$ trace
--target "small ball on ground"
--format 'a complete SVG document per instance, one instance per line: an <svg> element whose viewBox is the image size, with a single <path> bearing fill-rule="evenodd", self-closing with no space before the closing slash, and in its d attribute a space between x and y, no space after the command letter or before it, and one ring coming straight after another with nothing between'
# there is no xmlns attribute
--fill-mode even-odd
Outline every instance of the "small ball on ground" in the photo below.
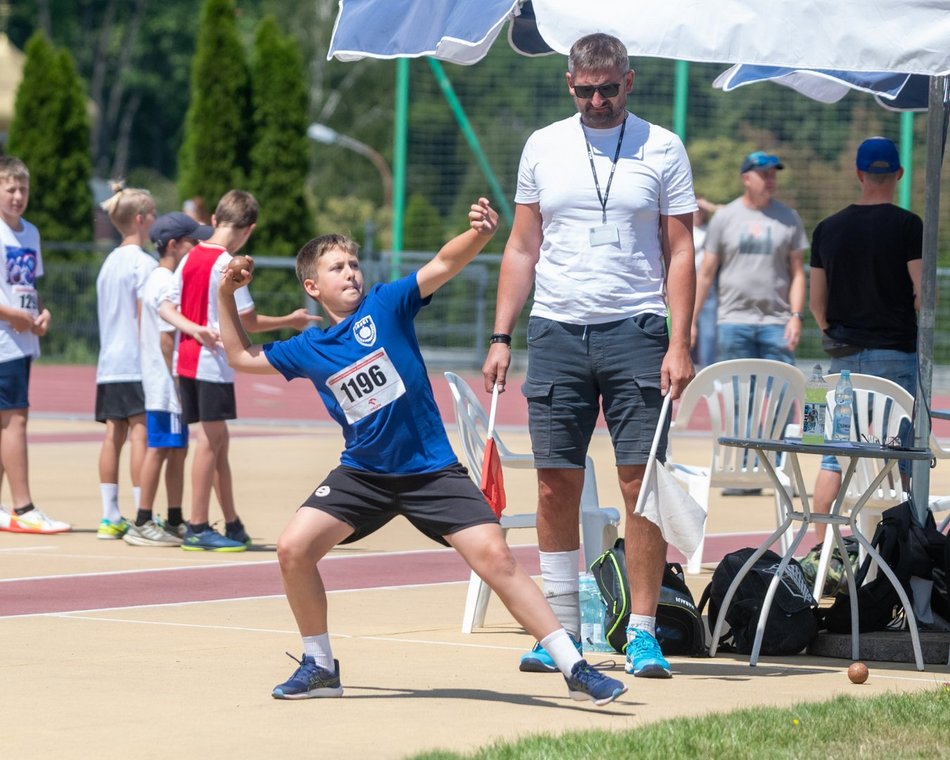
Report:
<svg viewBox="0 0 950 760"><path fill-rule="evenodd" d="M227 271L232 280L237 281L241 280L241 274L242 270L246 270L252 273L254 268L253 260L249 256L240 255L233 257L228 266Z"/></svg>
<svg viewBox="0 0 950 760"><path fill-rule="evenodd" d="M866 665L860 662L853 662L848 669L848 676L851 682L857 684L862 684L866 682L869 675L869 671Z"/></svg>

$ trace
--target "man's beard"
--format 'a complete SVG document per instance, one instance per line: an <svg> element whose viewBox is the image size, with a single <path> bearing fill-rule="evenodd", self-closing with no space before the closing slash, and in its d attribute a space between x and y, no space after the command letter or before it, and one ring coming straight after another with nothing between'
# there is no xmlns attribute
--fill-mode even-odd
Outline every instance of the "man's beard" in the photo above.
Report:
<svg viewBox="0 0 950 760"><path fill-rule="evenodd" d="M621 115L625 109L625 104L620 104L620 106L615 108L613 104L608 102L606 108L594 110L590 105L584 111L582 115L582 119L585 125L594 128L607 128L617 126L622 122Z"/></svg>

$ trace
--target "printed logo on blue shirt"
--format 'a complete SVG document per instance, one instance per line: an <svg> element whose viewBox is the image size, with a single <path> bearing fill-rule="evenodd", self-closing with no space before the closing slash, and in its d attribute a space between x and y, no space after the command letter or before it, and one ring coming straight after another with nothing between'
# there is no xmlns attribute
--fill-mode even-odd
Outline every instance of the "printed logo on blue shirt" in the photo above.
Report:
<svg viewBox="0 0 950 760"><path fill-rule="evenodd" d="M376 340L376 327L371 315L367 315L355 323L353 329L354 336L359 344L366 347L372 346Z"/></svg>

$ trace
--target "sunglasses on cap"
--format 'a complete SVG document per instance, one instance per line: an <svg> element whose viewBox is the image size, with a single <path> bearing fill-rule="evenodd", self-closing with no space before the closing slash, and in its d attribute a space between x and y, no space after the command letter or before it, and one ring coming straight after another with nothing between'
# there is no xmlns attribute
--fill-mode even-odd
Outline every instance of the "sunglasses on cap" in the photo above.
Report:
<svg viewBox="0 0 950 760"><path fill-rule="evenodd" d="M588 99L592 98L595 91L599 93L604 98L611 98L618 95L621 87L621 83L609 83L598 85L573 85L574 94L581 99Z"/></svg>

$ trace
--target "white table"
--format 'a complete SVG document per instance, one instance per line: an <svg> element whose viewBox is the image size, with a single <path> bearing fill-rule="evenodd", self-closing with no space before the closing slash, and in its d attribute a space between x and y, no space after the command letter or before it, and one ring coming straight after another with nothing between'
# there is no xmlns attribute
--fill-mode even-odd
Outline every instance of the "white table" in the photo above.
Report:
<svg viewBox="0 0 950 760"><path fill-rule="evenodd" d="M803 444L800 438L760 439L720 437L720 445L754 449L760 457L785 508L785 519L744 563L728 588L712 634L710 657L715 655L726 612L741 581L757 560L797 522L800 526L784 554L778 569L769 586L760 615L750 659L750 667L757 664L768 613L779 583L792 556L813 523L831 525L835 543L842 557L848 557L840 531L842 525L849 525L852 534L875 561L894 587L903 606L911 634L917 669L923 671L924 667L916 621L910 601L893 571L859 529L857 518L864 505L878 486L901 460L931 460L932 454L928 448L888 448L879 444L836 441L819 444ZM842 477L842 482L829 514L811 513L807 491L798 458L800 454L827 455L849 459L849 464ZM844 497L860 458L884 459L884 466L846 516L841 514ZM788 457L798 491L801 508L797 509L792 497L782 485L767 452L782 452ZM844 564L849 590L852 628L852 660L860 658L857 596L853 570L847 560Z"/></svg>

